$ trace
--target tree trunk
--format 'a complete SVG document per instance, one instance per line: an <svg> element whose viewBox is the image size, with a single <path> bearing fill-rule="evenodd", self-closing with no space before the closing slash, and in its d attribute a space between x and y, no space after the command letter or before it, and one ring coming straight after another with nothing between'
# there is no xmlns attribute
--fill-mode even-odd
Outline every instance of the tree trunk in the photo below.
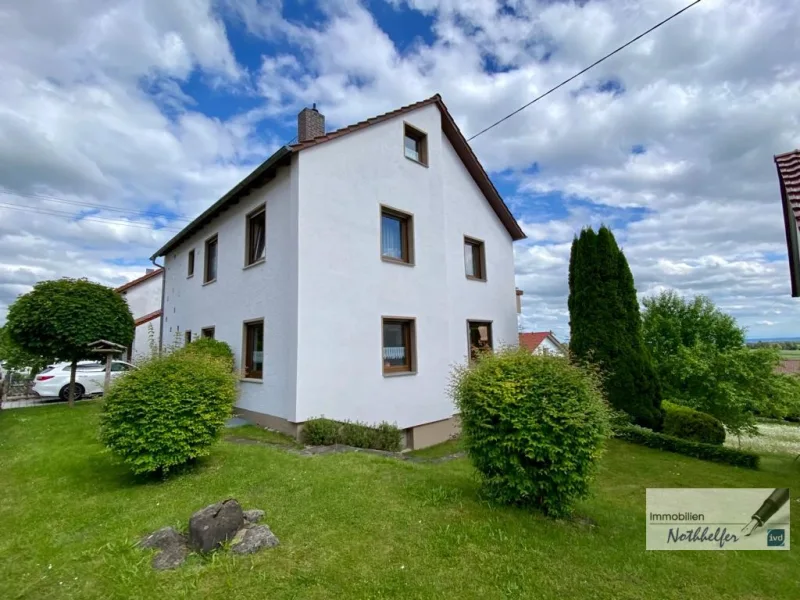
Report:
<svg viewBox="0 0 800 600"><path fill-rule="evenodd" d="M77 361L73 360L71 364L70 377L69 389L68 398L68 405L74 408L75 379L76 377Z"/></svg>

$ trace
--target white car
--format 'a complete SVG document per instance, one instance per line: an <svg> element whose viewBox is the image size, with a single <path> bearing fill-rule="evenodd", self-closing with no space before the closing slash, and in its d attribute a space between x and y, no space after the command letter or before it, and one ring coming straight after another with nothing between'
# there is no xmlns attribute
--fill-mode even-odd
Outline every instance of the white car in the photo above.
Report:
<svg viewBox="0 0 800 600"><path fill-rule="evenodd" d="M57 398L68 401L71 364L65 362L52 365L43 370L36 376L32 390L42 398ZM105 379L105 364L93 361L83 361L77 363L75 385L75 399L77 400L83 397L102 393ZM136 367L128 363L114 360L111 364L111 382Z"/></svg>

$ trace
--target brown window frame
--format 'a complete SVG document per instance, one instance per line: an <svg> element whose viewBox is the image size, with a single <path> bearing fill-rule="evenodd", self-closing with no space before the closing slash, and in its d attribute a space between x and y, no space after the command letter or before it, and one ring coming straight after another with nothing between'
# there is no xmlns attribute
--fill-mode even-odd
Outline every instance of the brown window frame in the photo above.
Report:
<svg viewBox="0 0 800 600"><path fill-rule="evenodd" d="M256 265L266 261L266 204L263 204L246 215L245 225L246 229L245 234L245 267ZM263 217L264 243L263 255L259 258L253 258L253 248L251 248L252 238L252 224L255 218Z"/></svg>
<svg viewBox="0 0 800 600"><path fill-rule="evenodd" d="M190 278L194 276L195 266L195 249L191 249L188 254L187 273L187 278Z"/></svg>
<svg viewBox="0 0 800 600"><path fill-rule="evenodd" d="M204 284L214 283L217 279L219 266L219 245L218 234L215 234L206 239L204 247ZM214 278L210 279L209 276L209 247L213 244L215 247L215 269Z"/></svg>
<svg viewBox="0 0 800 600"><path fill-rule="evenodd" d="M475 355L472 340L472 326L482 326L484 325L488 327L488 350L494 351L493 321L468 319L466 323L467 335L467 348L468 352L467 354L469 363L472 364L475 360ZM481 350L478 347L477 350Z"/></svg>
<svg viewBox="0 0 800 600"><path fill-rule="evenodd" d="M263 380L265 351L265 322L263 318L246 321L243 324L243 342L242 366L241 373L242 379L259 381ZM249 334L250 328L257 325L261 325L261 342L262 350L261 371L250 371L252 348L250 344L251 339Z"/></svg>
<svg viewBox="0 0 800 600"><path fill-rule="evenodd" d="M188 329L184 331L184 345L189 345L192 341L192 331Z"/></svg>
<svg viewBox="0 0 800 600"><path fill-rule="evenodd" d="M381 359L383 375L386 376L402 374L412 375L417 373L416 325L416 319L412 317L383 316L381 319ZM408 356L406 364L400 365L387 365L384 355L385 345L385 326L388 324L399 324L404 326L403 333L404 343Z"/></svg>
<svg viewBox="0 0 800 600"><path fill-rule="evenodd" d="M465 266L465 274L468 280L485 282L487 280L486 273L485 241L468 236L464 236L463 251L465 255L464 268ZM478 249L478 275L470 275L467 270L466 255L466 249L469 245L473 250L473 270L476 265L474 263L474 250Z"/></svg>
<svg viewBox="0 0 800 600"><path fill-rule="evenodd" d="M201 328L200 337L202 338L206 338L215 339L215 326L211 326L207 327ZM209 334L210 331L210 336Z"/></svg>
<svg viewBox="0 0 800 600"><path fill-rule="evenodd" d="M414 231L413 214L409 213L384 205L380 205L380 256L383 261L411 266L414 266ZM400 221L401 249L401 257L399 258L389 255L384 254L384 241L383 222L384 216L393 219Z"/></svg>
<svg viewBox="0 0 800 600"><path fill-rule="evenodd" d="M403 136L403 154L408 160L427 167L429 163L428 160L428 138L427 133L404 121ZM407 137L413 140L417 143L417 149L418 159L409 156L406 152L405 138Z"/></svg>

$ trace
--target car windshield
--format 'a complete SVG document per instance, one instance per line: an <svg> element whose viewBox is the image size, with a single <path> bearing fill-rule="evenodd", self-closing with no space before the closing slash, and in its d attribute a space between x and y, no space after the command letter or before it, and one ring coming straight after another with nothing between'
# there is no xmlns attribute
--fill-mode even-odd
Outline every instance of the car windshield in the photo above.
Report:
<svg viewBox="0 0 800 600"><path fill-rule="evenodd" d="M53 367L47 367L45 368L38 373L40 374L44 374L49 372L53 370L55 368Z"/></svg>

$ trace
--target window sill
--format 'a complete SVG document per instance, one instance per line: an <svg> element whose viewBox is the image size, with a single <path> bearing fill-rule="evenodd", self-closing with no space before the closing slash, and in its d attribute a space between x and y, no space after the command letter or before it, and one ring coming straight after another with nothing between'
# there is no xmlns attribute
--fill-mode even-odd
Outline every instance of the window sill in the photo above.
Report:
<svg viewBox="0 0 800 600"><path fill-rule="evenodd" d="M212 280L207 281L202 284L204 286L212 284L216 282L218 280L214 279Z"/></svg>
<svg viewBox="0 0 800 600"><path fill-rule="evenodd" d="M189 279L193 278L194 276L194 274L190 274L189 276L188 274L186 278Z"/></svg>
<svg viewBox="0 0 800 600"><path fill-rule="evenodd" d="M404 371L388 372L384 371L382 375L386 378L398 377L409 376L413 376L417 375L417 371Z"/></svg>
<svg viewBox="0 0 800 600"><path fill-rule="evenodd" d="M259 378L254 378L240 377L239 381L243 383L263 384L263 379Z"/></svg>
<svg viewBox="0 0 800 600"><path fill-rule="evenodd" d="M263 264L266 262L266 258L264 258L244 266L242 270L246 270Z"/></svg>
<svg viewBox="0 0 800 600"><path fill-rule="evenodd" d="M415 159L410 157L406 155L404 155L406 159L418 165L428 168L429 166L428 164Z"/></svg>
<svg viewBox="0 0 800 600"><path fill-rule="evenodd" d="M486 278L481 278L468 275L466 275L466 278L471 281L484 282L488 281L487 280Z"/></svg>
<svg viewBox="0 0 800 600"><path fill-rule="evenodd" d="M389 257L382 255L380 259L384 262L403 266L410 267L414 267L415 263L408 261L404 261L401 259L397 259Z"/></svg>

